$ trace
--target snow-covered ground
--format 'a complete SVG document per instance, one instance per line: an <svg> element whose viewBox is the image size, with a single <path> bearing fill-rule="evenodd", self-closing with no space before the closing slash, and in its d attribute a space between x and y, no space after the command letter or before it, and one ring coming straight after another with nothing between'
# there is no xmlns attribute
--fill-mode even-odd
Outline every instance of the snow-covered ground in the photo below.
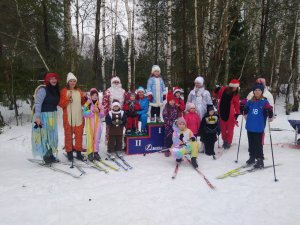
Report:
<svg viewBox="0 0 300 225"><path fill-rule="evenodd" d="M235 163L240 128L235 129L234 146L216 161L203 154L199 154L199 168L217 189L211 190L200 175L196 173L186 161L181 164L176 180L171 179L175 164L174 157L166 158L160 152L145 156L141 155L127 156L127 160L134 166L133 170L127 172L123 171L106 174L90 169L85 169L87 174L78 179L73 178L36 165L27 161L31 157L31 124L27 122L28 117L24 116L23 125L4 129L4 133L0 135L1 146L0 151L0 225L81 225L90 224L113 225L202 225L222 224L235 225L295 225L300 224L300 215L298 211L300 207L300 150L283 148L275 143L292 143L294 139L294 133L291 128L284 113L282 101L278 102L277 109L277 118L270 126L274 128L282 128L286 130L272 132L275 163L282 164L275 168L279 182L274 182L273 169L267 169L238 177L219 180L215 177L244 163L248 158L246 131L243 128L239 160L239 164ZM272 165L272 160L268 129L266 132L264 152L266 158L265 165ZM63 135L62 124L60 120L60 140L59 145L61 150L63 145ZM300 118L300 113L294 113L289 117ZM59 156L60 160L66 160L60 151ZM100 154L104 155L105 150L103 146ZM72 172L76 173L75 168Z"/></svg>

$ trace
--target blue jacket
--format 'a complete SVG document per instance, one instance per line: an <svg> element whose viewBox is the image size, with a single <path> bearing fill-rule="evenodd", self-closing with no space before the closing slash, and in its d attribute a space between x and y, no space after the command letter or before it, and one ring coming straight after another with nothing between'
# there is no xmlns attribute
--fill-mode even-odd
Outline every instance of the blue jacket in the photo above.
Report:
<svg viewBox="0 0 300 225"><path fill-rule="evenodd" d="M139 115L146 114L148 113L149 105L149 101L147 97L143 97L145 98L139 100L140 107L141 107L139 111L136 113Z"/></svg>
<svg viewBox="0 0 300 225"><path fill-rule="evenodd" d="M147 86L147 94L153 96L153 99L151 103L150 104L151 106L158 107L163 105L163 95L166 94L165 85L163 79L160 77L157 78L153 76L152 76L148 79ZM157 90L157 85L159 88L159 90ZM157 84L158 82L158 86Z"/></svg>
<svg viewBox="0 0 300 225"><path fill-rule="evenodd" d="M260 133L264 132L266 121L267 116L270 118L274 117L273 116L273 109L266 98L262 98L264 99L255 100L255 99L248 100L245 106L245 111L243 113L247 115L246 124L246 130L250 132L253 132Z"/></svg>

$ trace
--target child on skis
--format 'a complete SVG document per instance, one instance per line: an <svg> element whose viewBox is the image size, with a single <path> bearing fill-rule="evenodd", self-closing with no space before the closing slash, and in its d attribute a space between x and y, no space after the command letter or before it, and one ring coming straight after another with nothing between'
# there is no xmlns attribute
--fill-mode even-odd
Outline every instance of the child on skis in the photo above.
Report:
<svg viewBox="0 0 300 225"><path fill-rule="evenodd" d="M193 133L196 138L197 137L200 126L201 119L199 117L196 111L196 108L194 103L188 103L186 109L187 109L187 113L184 116L185 122L186 120L187 128L190 129Z"/></svg>
<svg viewBox="0 0 300 225"><path fill-rule="evenodd" d="M175 125L173 135L172 134L173 145L172 149L173 153L176 158L176 163L181 163L183 156L188 154L191 155L191 162L194 168L198 167L197 161L198 153L198 143L197 143L192 131L186 127L186 123L185 119L182 117L177 120L177 121Z"/></svg>
<svg viewBox="0 0 300 225"><path fill-rule="evenodd" d="M77 79L74 74L70 72L67 76L67 82L66 87L61 90L60 95L60 100L59 105L63 110L63 122L65 138L65 149L67 153L68 158L69 162L73 160L73 149L77 154L77 159L81 160L85 159L81 153L82 149L82 142L84 123L83 115L82 111L82 107L86 100L86 94L81 91L77 86ZM73 145L73 134L75 137L75 145Z"/></svg>
<svg viewBox="0 0 300 225"><path fill-rule="evenodd" d="M244 108L244 113L246 121L246 127L248 139L249 149L248 148L250 158L245 162L249 165L254 164L254 168L260 168L264 167L263 156L263 151L262 138L264 131L266 120L269 116L269 122L272 121L273 115L273 109L266 98L263 97L264 85L257 83L253 88L254 95L251 100L248 100Z"/></svg>
<svg viewBox="0 0 300 225"><path fill-rule="evenodd" d="M101 118L105 117L104 116L104 113L100 101L99 103L99 98L97 89L93 88L90 91L90 97L84 105L83 108L83 115L86 119L85 124L86 135L87 151L88 159L91 161L95 160L100 161L101 158L99 154L99 144L101 136L102 131Z"/></svg>
<svg viewBox="0 0 300 225"><path fill-rule="evenodd" d="M186 107L184 101L181 97L181 94L183 94L183 90L179 87L173 87L173 91L175 103L176 106L178 111L178 118L183 116L183 113Z"/></svg>
<svg viewBox="0 0 300 225"><path fill-rule="evenodd" d="M202 119L200 127L200 133L201 139L199 140L204 143L205 153L206 155L213 156L213 159L217 159L215 157L214 147L215 143L217 140L217 135L220 135L219 118L214 109L214 105L208 105L207 108L207 112L203 118Z"/></svg>
<svg viewBox="0 0 300 225"><path fill-rule="evenodd" d="M155 115L156 117L156 122L161 122L160 115L160 109L163 104L163 99L164 101L166 92L165 90L165 85L160 73L161 73L160 67L157 65L153 65L150 77L148 80L147 85L148 98L150 103L151 109L151 117L150 121L155 123Z"/></svg>
<svg viewBox="0 0 300 225"><path fill-rule="evenodd" d="M119 101L114 99L111 108L112 108L109 112L105 118L106 124L109 128L109 133L108 138L109 136L107 147L108 156L109 155L114 156L112 155L116 153L122 151L122 145L123 131L127 121L126 115L122 109L121 111L121 106Z"/></svg>
<svg viewBox="0 0 300 225"><path fill-rule="evenodd" d="M126 134L131 135L132 135L137 132L138 128L138 116L137 111L140 110L140 105L138 101L136 99L136 95L134 92L130 92L129 95L129 100L126 101L123 107L127 117Z"/></svg>
<svg viewBox="0 0 300 225"><path fill-rule="evenodd" d="M141 121L141 133L146 134L147 132L147 121L149 105L149 101L147 97L145 95L145 90L143 87L139 87L136 92L137 92L137 98L140 105L140 109L137 113L139 117L139 121Z"/></svg>
<svg viewBox="0 0 300 225"><path fill-rule="evenodd" d="M173 95L172 91L169 91L167 95L167 102L163 110L163 115L165 131L164 146L164 147L169 148L172 146L172 135L174 130L173 129L173 125L175 121L178 117L178 110L176 106L175 105L174 95ZM168 157L170 156L170 151L168 150L169 151L165 151L165 156Z"/></svg>

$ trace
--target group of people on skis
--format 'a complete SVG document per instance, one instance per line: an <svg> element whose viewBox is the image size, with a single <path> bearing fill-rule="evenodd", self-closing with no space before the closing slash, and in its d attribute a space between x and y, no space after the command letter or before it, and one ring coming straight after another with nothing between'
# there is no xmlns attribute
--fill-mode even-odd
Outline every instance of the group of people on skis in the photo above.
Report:
<svg viewBox="0 0 300 225"><path fill-rule="evenodd" d="M193 166L198 167L197 160L199 151L215 158L215 143L221 133L224 149L229 149L232 144L234 129L238 124L237 120L239 115L245 116L249 146L249 157L247 164L253 164L257 168L263 167L263 144L264 134L267 118L272 122L274 102L266 87L265 79L259 77L246 99L240 100L239 90L240 86L239 80L234 79L230 81L228 85L216 88L211 95L209 91L205 89L203 77L199 76L194 80L194 88L190 92L185 103L182 97L183 91L179 86L167 91L158 65L153 65L146 89L142 87L126 92L122 87L120 79L116 77L111 78L111 85L103 94L102 100L100 100L98 90L93 88L87 93L83 92L78 88L76 76L71 72L67 74L66 82L63 89L59 89L60 77L54 73L47 73L44 78L44 85L39 86L35 93L35 99L34 122L32 128L32 154L41 156L46 164L56 163L57 159L54 155L58 148L57 106L61 107L63 111L64 147L69 161L73 161L73 152L76 152L76 159L85 160L82 153L83 134L85 128L87 158L91 161L101 159L99 152L100 140L103 129L102 121L105 120L106 126L106 133L107 153L112 157L122 151L124 130L129 135L147 134L148 111L150 115L150 122L163 123L165 129L164 146L167 150L165 156L174 155L177 163L181 162L184 156L189 155ZM200 147L196 137L200 137ZM139 120L141 124L141 130L138 125Z"/></svg>

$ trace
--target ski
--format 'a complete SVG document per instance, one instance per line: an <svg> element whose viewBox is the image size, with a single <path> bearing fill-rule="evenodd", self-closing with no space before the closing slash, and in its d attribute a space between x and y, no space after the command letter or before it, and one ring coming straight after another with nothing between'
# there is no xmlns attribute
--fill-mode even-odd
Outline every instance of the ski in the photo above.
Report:
<svg viewBox="0 0 300 225"><path fill-rule="evenodd" d="M83 174L87 174L86 173L82 168L81 166L76 163L76 165L73 161L73 166ZM66 162L59 162L64 165L69 165L70 167L70 163ZM63 153L63 154L67 159L67 154Z"/></svg>
<svg viewBox="0 0 300 225"><path fill-rule="evenodd" d="M126 166L130 169L133 169L133 167L125 160L123 155L116 154L117 156L125 165Z"/></svg>
<svg viewBox="0 0 300 225"><path fill-rule="evenodd" d="M207 184L211 189L215 190L215 188L211 183L201 171L197 168L195 168L193 167L199 175L201 175L204 180L205 180ZM185 157L192 166L192 163L190 159L186 156Z"/></svg>
<svg viewBox="0 0 300 225"><path fill-rule="evenodd" d="M238 167L234 169L230 170L227 172L223 174L216 177L218 179L223 179L231 175L232 174L237 172L244 168L250 167L251 165L244 164L244 165Z"/></svg>
<svg viewBox="0 0 300 225"><path fill-rule="evenodd" d="M93 162L87 162L87 164L89 164L93 167L97 168L99 171L104 171L102 172L108 173L109 171L101 166L100 166L98 162L94 160Z"/></svg>
<svg viewBox="0 0 300 225"><path fill-rule="evenodd" d="M56 172L60 172L60 173L68 175L74 178L80 178L82 174L80 175L79 176L69 172L62 169L57 168L52 166L52 164L48 165L49 164L45 164L45 162L39 162L33 159L29 159L27 160L33 163L35 163L46 168L48 168Z"/></svg>
<svg viewBox="0 0 300 225"><path fill-rule="evenodd" d="M179 168L179 164L181 163L176 163L176 166L172 176L172 179L175 179L177 175Z"/></svg>
<svg viewBox="0 0 300 225"><path fill-rule="evenodd" d="M108 158L112 161L118 166L122 168L126 171L128 171L128 168L124 166L118 161L114 158L116 157L114 157L110 154L107 154Z"/></svg>
<svg viewBox="0 0 300 225"><path fill-rule="evenodd" d="M119 168L117 168L108 163L101 159L102 160L98 161L107 167L115 171L119 171Z"/></svg>
<svg viewBox="0 0 300 225"><path fill-rule="evenodd" d="M272 165L267 165L269 166L265 166L261 168L255 168L253 167L249 169L241 171L237 171L236 173L233 173L228 176L233 177L235 177L249 173L251 173L257 171L266 169L271 168L274 166ZM281 164L275 164L275 166L279 166Z"/></svg>

